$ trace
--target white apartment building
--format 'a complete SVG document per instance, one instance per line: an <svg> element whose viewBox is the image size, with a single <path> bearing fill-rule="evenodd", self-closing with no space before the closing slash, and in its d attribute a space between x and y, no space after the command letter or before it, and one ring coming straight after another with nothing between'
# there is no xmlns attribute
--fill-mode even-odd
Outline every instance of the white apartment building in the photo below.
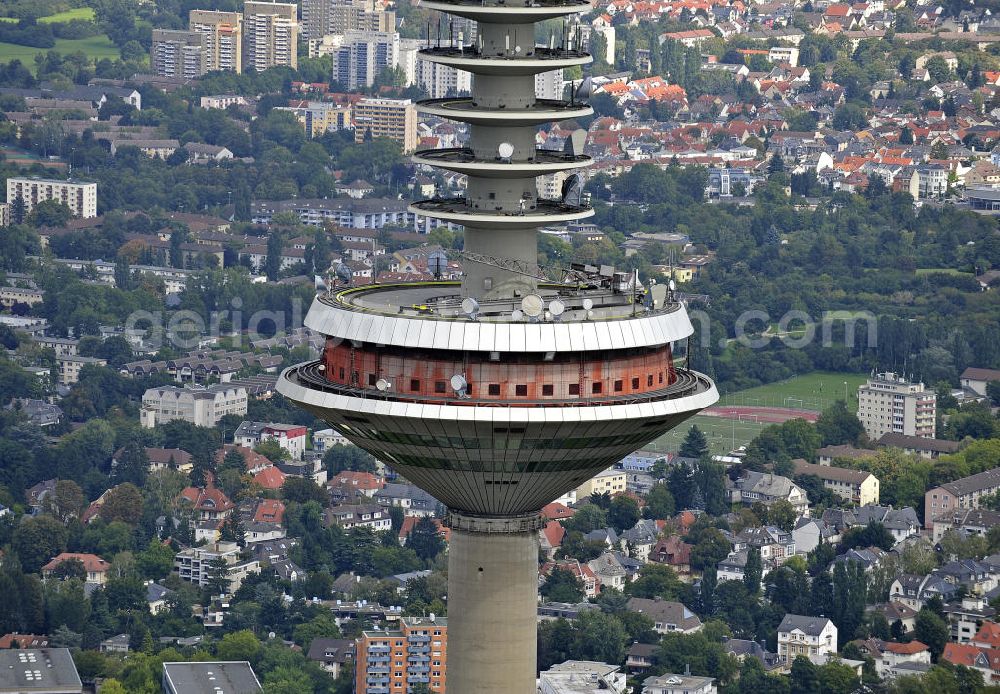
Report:
<svg viewBox="0 0 1000 694"><path fill-rule="evenodd" d="M221 70L242 71L243 31L243 16L239 13L208 10L191 10L189 14L189 29L203 35L205 39L206 71Z"/></svg>
<svg viewBox="0 0 1000 694"><path fill-rule="evenodd" d="M181 579L205 587L211 578L211 564L221 558L228 564L229 594L238 590L244 578L251 573L260 573L260 564L259 560L240 561L240 547L234 542L224 542L220 541L200 547L193 547L181 550L175 555L174 568Z"/></svg>
<svg viewBox="0 0 1000 694"><path fill-rule="evenodd" d="M150 64L154 73L159 76L192 79L206 73L207 53L205 49L205 36L202 32L159 29L154 29L152 33L152 43L150 57Z"/></svg>
<svg viewBox="0 0 1000 694"><path fill-rule="evenodd" d="M338 35L350 30L394 31L396 23L396 12L376 9L370 0L301 0L301 24L303 35L311 41L320 39L326 35Z"/></svg>
<svg viewBox="0 0 1000 694"><path fill-rule="evenodd" d="M297 69L297 48L299 28L297 17L297 5L293 3L278 3L249 1L244 4L243 28L244 70L263 71L275 66L284 65Z"/></svg>
<svg viewBox="0 0 1000 694"><path fill-rule="evenodd" d="M317 454L322 455L333 446L340 445L352 445L347 438L343 436L340 432L331 428L313 432L313 444L314 450Z"/></svg>
<svg viewBox="0 0 1000 694"><path fill-rule="evenodd" d="M9 205L19 197L24 201L24 210L27 215L40 201L53 200L65 204L74 216L84 218L92 218L97 216L97 183L92 183L23 177L12 177L7 179L6 198Z"/></svg>
<svg viewBox="0 0 1000 694"><path fill-rule="evenodd" d="M858 417L869 437L876 440L888 433L896 433L911 436L934 438L936 423L936 393L925 388L924 383L913 383L892 372L876 374L858 389L859 410Z"/></svg>
<svg viewBox="0 0 1000 694"><path fill-rule="evenodd" d="M332 52L332 79L350 90L373 86L375 80L385 69L398 67L400 42L399 33L356 30L349 30L343 34L339 47Z"/></svg>
<svg viewBox="0 0 1000 694"><path fill-rule="evenodd" d="M248 396L245 388L220 385L187 387L164 386L149 389L143 394L140 416L141 425L145 428L151 428L176 419L180 419L202 427L214 427L221 417L229 414L246 415L247 411Z"/></svg>
<svg viewBox="0 0 1000 694"><path fill-rule="evenodd" d="M563 98L563 92L564 78L562 69L559 69L537 74L535 76L535 90L537 98L559 100Z"/></svg>
<svg viewBox="0 0 1000 694"><path fill-rule="evenodd" d="M778 628L777 633L778 656L789 666L799 654L811 659L817 656L824 656L836 653L838 631L833 622L827 618L786 614Z"/></svg>

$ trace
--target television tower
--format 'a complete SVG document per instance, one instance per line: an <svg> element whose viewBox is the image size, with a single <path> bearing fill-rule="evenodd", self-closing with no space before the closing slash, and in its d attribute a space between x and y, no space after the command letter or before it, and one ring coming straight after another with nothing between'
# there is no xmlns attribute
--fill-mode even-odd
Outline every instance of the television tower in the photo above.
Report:
<svg viewBox="0 0 1000 694"><path fill-rule="evenodd" d="M529 694L535 691L539 512L542 507L718 400L717 390L707 377L675 363L671 346L694 333L685 308L666 284L642 287L636 275L577 263L558 280L546 279L537 266L537 227L582 219L592 215L578 178L570 174L560 200L538 198L535 177L587 167L582 130L568 138L564 150L535 148L537 125L591 115L584 89L573 85L568 101L535 98L534 74L591 62L579 43L575 17L591 4L574 0L426 0L421 6L478 22L477 38L470 43L448 23L427 30L429 45L420 58L474 73L472 96L420 101L420 112L469 124L471 137L466 147L417 151L413 161L467 175L466 197L425 199L410 206L416 214L464 226L463 281L436 281L340 287L318 294L305 319L307 328L327 336L321 359L286 369L276 389L447 505L450 525L447 694ZM407 685L425 681L435 690L425 658L408 669ZM562 18L562 26L536 46L536 22ZM387 675L368 678L368 693L396 694ZM440 255L429 258L430 271L440 275L446 260Z"/></svg>

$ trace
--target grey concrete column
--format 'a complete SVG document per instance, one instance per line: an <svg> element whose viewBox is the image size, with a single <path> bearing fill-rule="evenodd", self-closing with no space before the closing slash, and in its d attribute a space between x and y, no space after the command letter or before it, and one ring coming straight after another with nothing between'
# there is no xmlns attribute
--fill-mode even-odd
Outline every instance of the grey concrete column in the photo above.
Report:
<svg viewBox="0 0 1000 694"><path fill-rule="evenodd" d="M537 515L508 518L480 518L451 512L448 520L451 530L449 553L447 694L533 694L536 690L537 634L538 532L541 521Z"/></svg>

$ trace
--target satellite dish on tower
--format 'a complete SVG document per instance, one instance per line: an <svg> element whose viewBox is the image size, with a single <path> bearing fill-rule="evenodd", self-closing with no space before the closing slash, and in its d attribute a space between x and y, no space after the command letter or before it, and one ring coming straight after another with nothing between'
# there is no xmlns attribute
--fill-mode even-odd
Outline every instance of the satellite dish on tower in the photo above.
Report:
<svg viewBox="0 0 1000 694"><path fill-rule="evenodd" d="M514 309L511 314L511 318L515 321L519 321L523 320L524 316L524 312L520 309Z"/></svg>
<svg viewBox="0 0 1000 694"><path fill-rule="evenodd" d="M342 263L337 266L336 273L339 280L346 284L351 284L353 280L353 274L350 268L344 263Z"/></svg>
<svg viewBox="0 0 1000 694"><path fill-rule="evenodd" d="M381 378L376 381L376 387L379 391L384 392L388 391L391 387L391 382L385 379Z"/></svg>
<svg viewBox="0 0 1000 694"><path fill-rule="evenodd" d="M498 146L498 154L501 159L506 160L510 160L514 152L514 147L511 143L507 142L501 142Z"/></svg>
<svg viewBox="0 0 1000 694"><path fill-rule="evenodd" d="M521 308L525 315L529 316L531 318L536 318L541 315L544 308L544 304L542 298L536 294L528 294L521 300Z"/></svg>
<svg viewBox="0 0 1000 694"><path fill-rule="evenodd" d="M468 297L462 300L461 306L462 312L471 318L475 318L479 311L480 307L478 301L471 297Z"/></svg>
<svg viewBox="0 0 1000 694"><path fill-rule="evenodd" d="M676 289L676 284L674 280L675 279L670 279L668 283L668 287L671 292L675 291Z"/></svg>
<svg viewBox="0 0 1000 694"><path fill-rule="evenodd" d="M454 374L450 380L450 384L458 397L467 397L468 391L468 383L464 376L460 374Z"/></svg>
<svg viewBox="0 0 1000 694"><path fill-rule="evenodd" d="M562 202L565 204L579 205L583 190L583 178L578 174L572 174L563 181L562 188Z"/></svg>
<svg viewBox="0 0 1000 694"><path fill-rule="evenodd" d="M550 302L548 308L550 314L554 317L558 317L562 315L565 310L565 306L564 302L559 299L555 299Z"/></svg>
<svg viewBox="0 0 1000 694"><path fill-rule="evenodd" d="M593 300L589 298L585 298L582 303L582 307L586 310L591 310L594 304Z"/></svg>
<svg viewBox="0 0 1000 694"><path fill-rule="evenodd" d="M447 255L442 251L435 251L428 255L428 270L433 274L436 279L440 279L447 266Z"/></svg>

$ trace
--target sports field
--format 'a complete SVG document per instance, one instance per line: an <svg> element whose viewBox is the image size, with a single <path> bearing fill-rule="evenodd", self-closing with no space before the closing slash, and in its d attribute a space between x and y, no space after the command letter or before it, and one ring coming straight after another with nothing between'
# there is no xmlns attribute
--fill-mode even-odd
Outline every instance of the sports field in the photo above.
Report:
<svg viewBox="0 0 1000 694"><path fill-rule="evenodd" d="M769 423L795 417L799 411L805 419L815 420L816 414L844 397L846 383L848 408L852 411L857 411L857 387L866 381L866 375L828 372L816 372L722 396L713 411L717 416L697 415L648 446L644 450L677 451L691 425L696 425L705 432L713 454L725 454L737 447L746 445Z"/></svg>
<svg viewBox="0 0 1000 694"><path fill-rule="evenodd" d="M0 42L0 63L6 63L18 58L29 69L34 70L34 55L39 54L44 54L51 50L66 55L81 51L94 60L120 58L119 48L105 35L82 39L57 39L53 48L45 49L8 43Z"/></svg>
<svg viewBox="0 0 1000 694"><path fill-rule="evenodd" d="M813 373L721 396L719 406L780 407L809 410L819 412L833 404L837 399L846 399L848 407L852 412L857 410L857 388L866 381L867 375L830 372L813 372Z"/></svg>

